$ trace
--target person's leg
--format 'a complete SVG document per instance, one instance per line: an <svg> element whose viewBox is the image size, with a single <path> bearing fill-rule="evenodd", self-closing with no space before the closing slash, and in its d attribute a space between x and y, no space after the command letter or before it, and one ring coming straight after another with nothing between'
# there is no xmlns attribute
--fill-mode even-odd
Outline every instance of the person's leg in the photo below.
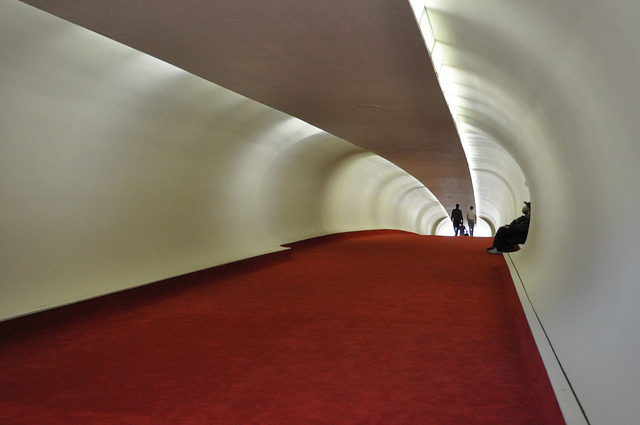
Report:
<svg viewBox="0 0 640 425"><path fill-rule="evenodd" d="M494 236L493 242L491 246L487 248L487 251L495 250L499 250L498 246L503 246L504 244L505 233L507 229L504 227L499 227Z"/></svg>
<svg viewBox="0 0 640 425"><path fill-rule="evenodd" d="M496 233L494 237L493 247L502 252L507 251L510 249L511 232L509 228L504 227L500 227Z"/></svg>
<svg viewBox="0 0 640 425"><path fill-rule="evenodd" d="M468 220L469 230L469 235L472 236L473 236L474 227L475 223L474 220Z"/></svg>

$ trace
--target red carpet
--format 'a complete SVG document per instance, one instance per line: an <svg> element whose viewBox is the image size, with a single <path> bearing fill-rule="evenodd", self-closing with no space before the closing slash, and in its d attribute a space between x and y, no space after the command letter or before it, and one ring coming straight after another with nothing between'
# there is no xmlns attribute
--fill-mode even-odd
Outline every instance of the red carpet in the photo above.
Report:
<svg viewBox="0 0 640 425"><path fill-rule="evenodd" d="M83 424L155 424L413 424L530 424L551 425L564 423L529 331L502 256L486 255L488 239L429 237L390 231L352 233L294 244L291 259L274 256L198 273L0 324L0 424Z"/></svg>

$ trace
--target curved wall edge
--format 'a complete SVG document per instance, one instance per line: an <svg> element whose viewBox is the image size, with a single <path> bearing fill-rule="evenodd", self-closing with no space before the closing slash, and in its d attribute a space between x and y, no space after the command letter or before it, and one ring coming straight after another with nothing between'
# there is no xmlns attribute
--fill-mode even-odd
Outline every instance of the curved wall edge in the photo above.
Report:
<svg viewBox="0 0 640 425"><path fill-rule="evenodd" d="M103 37L18 2L10 1L0 4L0 91L4 94L0 110L2 141L0 148L0 238L3 248L0 254L0 320L14 317L282 249L279 244L335 232L385 228L427 233L434 221L447 213L427 189L395 165L319 129Z"/></svg>
<svg viewBox="0 0 640 425"><path fill-rule="evenodd" d="M567 0L534 2L495 0L484 1L480 9L473 0L430 0L426 2L437 45L437 71L450 77L453 99L465 115L459 122L474 125L475 134L488 135L512 156L526 178L521 193L530 192L533 207L529 237L522 251L511 254L532 302L590 423L612 425L636 423L640 413L640 350L638 324L640 319L639 262L640 245L637 231L627 216L640 207L640 197L637 192L640 122L636 117L640 95L637 73L640 63L639 31L640 4L630 1L608 2ZM505 203L497 199L487 219L510 214ZM503 176L511 176L500 163L486 168L497 171ZM487 190L497 185L486 178Z"/></svg>

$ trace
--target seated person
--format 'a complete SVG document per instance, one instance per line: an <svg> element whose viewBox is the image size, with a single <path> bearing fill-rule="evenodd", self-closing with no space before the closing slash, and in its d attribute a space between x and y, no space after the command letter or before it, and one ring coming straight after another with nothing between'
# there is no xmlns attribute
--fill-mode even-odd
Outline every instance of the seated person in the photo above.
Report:
<svg viewBox="0 0 640 425"><path fill-rule="evenodd" d="M521 209L524 215L512 221L511 224L500 227L494 237L493 245L486 250L491 254L498 254L504 252L510 252L516 250L516 244L525 243L528 233L530 219L531 203L525 201L525 206Z"/></svg>

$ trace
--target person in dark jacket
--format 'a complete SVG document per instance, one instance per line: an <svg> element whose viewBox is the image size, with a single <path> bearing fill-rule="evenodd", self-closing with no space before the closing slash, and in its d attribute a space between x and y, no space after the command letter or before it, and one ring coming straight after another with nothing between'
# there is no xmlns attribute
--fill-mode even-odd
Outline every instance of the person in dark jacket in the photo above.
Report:
<svg viewBox="0 0 640 425"><path fill-rule="evenodd" d="M528 233L529 225L530 221L531 203L524 201L525 205L522 210L523 214L524 215L512 221L511 224L500 227L494 237L493 245L486 250L491 254L498 254L504 252L510 252L515 250L517 244L525 243Z"/></svg>
<svg viewBox="0 0 640 425"><path fill-rule="evenodd" d="M459 204L456 204L456 208L452 210L451 217L453 224L454 232L454 236L457 236L462 235L461 228L463 224L463 217L462 212L459 207Z"/></svg>

